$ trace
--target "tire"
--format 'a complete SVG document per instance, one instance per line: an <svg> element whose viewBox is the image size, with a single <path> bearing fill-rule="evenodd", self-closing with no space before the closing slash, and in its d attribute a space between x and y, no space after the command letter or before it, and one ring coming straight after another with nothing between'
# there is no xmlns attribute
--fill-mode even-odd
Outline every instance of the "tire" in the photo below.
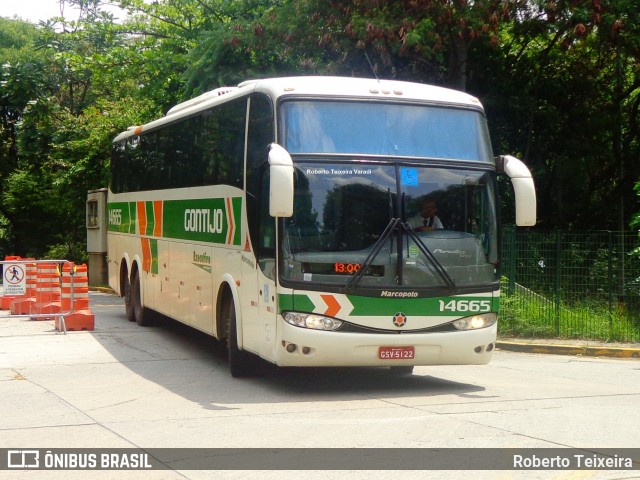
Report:
<svg viewBox="0 0 640 480"><path fill-rule="evenodd" d="M392 374L398 376L411 375L413 372L414 367L412 366L391 366L390 370Z"/></svg>
<svg viewBox="0 0 640 480"><path fill-rule="evenodd" d="M141 290L138 270L135 270L132 277L130 291L131 289L131 301L134 318L137 324L141 326L149 326L153 325L151 312L142 305L141 296Z"/></svg>
<svg viewBox="0 0 640 480"><path fill-rule="evenodd" d="M255 375L254 357L249 353L239 349L237 338L237 326L235 310L233 299L228 297L226 301L223 314L226 325L229 367L232 377L237 378L246 377Z"/></svg>
<svg viewBox="0 0 640 480"><path fill-rule="evenodd" d="M131 283L127 277L126 281L124 295L125 307L125 311L126 317L128 321L133 322L136 320L135 318L131 292L132 288L131 287Z"/></svg>

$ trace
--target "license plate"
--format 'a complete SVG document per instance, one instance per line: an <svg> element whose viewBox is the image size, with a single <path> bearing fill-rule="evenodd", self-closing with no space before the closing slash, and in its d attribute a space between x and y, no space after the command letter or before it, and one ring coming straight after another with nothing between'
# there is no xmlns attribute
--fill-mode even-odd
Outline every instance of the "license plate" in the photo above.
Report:
<svg viewBox="0 0 640 480"><path fill-rule="evenodd" d="M415 356L415 348L412 346L402 346L398 347L384 346L380 346L378 352L378 358L384 360L400 360L413 359Z"/></svg>

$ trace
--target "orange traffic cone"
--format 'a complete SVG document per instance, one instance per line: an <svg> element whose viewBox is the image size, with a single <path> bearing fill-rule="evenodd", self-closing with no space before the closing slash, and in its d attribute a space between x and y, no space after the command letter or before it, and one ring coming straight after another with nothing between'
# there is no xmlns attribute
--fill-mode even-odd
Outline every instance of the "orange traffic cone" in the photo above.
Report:
<svg viewBox="0 0 640 480"><path fill-rule="evenodd" d="M87 267L86 264L76 266L72 263L67 263L63 266L62 275L61 314L64 318L64 328L62 325L59 316L56 321L56 330L94 330L94 316L89 307L89 295Z"/></svg>

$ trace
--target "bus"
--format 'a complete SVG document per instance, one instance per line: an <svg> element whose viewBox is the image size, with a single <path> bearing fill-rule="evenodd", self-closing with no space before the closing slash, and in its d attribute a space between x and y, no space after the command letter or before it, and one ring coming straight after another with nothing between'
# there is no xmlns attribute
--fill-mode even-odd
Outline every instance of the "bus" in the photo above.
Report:
<svg viewBox="0 0 640 480"><path fill-rule="evenodd" d="M403 375L418 365L488 364L495 346L500 295L500 257L497 175L507 173L514 189L516 223L525 227L536 224L536 200L533 179L525 164L513 156L493 156L483 106L470 94L429 85L377 79L303 76L246 81L235 87L219 88L171 108L164 117L124 131L113 140L107 211L109 285L124 298L126 317L142 326L152 324L160 313L227 343L230 373L235 377L257 374L258 357L279 366L381 366ZM438 229L413 223L426 202L438 218Z"/></svg>

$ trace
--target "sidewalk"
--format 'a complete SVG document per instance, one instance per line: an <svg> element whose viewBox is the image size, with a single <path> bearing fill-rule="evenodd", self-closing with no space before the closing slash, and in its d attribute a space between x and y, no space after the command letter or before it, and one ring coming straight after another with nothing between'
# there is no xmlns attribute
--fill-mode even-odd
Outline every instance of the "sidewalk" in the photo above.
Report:
<svg viewBox="0 0 640 480"><path fill-rule="evenodd" d="M640 344L636 343L620 343L589 340L557 339L538 339L508 338L498 338L496 345L497 349L519 352L564 355L605 357L628 358L640 359Z"/></svg>

